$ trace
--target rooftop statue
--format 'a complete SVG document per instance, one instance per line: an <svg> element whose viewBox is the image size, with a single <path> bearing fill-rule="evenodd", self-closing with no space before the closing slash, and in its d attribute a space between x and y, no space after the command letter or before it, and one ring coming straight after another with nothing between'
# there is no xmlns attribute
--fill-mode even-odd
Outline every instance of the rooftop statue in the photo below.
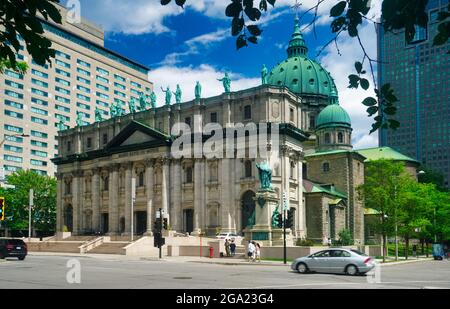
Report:
<svg viewBox="0 0 450 309"><path fill-rule="evenodd" d="M141 92L139 99L139 103L140 111L144 111L147 110L148 105L149 101L149 100L148 96L147 96L142 93Z"/></svg>
<svg viewBox="0 0 450 309"><path fill-rule="evenodd" d="M62 131L66 129L66 126L64 120L60 118L60 120L58 124L58 131Z"/></svg>
<svg viewBox="0 0 450 309"><path fill-rule="evenodd" d="M195 91L195 98L196 100L200 100L201 98L202 87L199 81L196 82Z"/></svg>
<svg viewBox="0 0 450 309"><path fill-rule="evenodd" d="M262 85L267 85L268 83L268 72L267 68L264 63L261 73L262 83Z"/></svg>
<svg viewBox="0 0 450 309"><path fill-rule="evenodd" d="M117 114L118 114L117 108L115 104L116 103L112 103L109 108L110 110L110 114L111 118L114 118L118 116Z"/></svg>
<svg viewBox="0 0 450 309"><path fill-rule="evenodd" d="M171 105L172 93L169 86L168 86L165 91L161 86L162 93L163 91L165 94L165 103L168 107L169 106Z"/></svg>
<svg viewBox="0 0 450 309"><path fill-rule="evenodd" d="M225 73L225 75L222 79L218 79L219 82L220 80L223 84L224 89L225 93L230 93L231 91L231 79L229 77L228 73Z"/></svg>
<svg viewBox="0 0 450 309"><path fill-rule="evenodd" d="M76 125L78 127L80 127L84 125L83 118L83 114L81 112L77 112Z"/></svg>
<svg viewBox="0 0 450 309"><path fill-rule="evenodd" d="M156 105L157 97L154 91L152 91L151 95L150 93L150 98L151 108L154 108L152 109L156 108Z"/></svg>
<svg viewBox="0 0 450 309"><path fill-rule="evenodd" d="M272 183L272 171L270 167L267 162L265 162L261 164L255 164L258 169L259 173L259 177L261 185L261 189L264 190L273 190Z"/></svg>
<svg viewBox="0 0 450 309"><path fill-rule="evenodd" d="M132 97L128 104L130 113L132 114L136 113L136 105L134 97L133 99Z"/></svg>
<svg viewBox="0 0 450 309"><path fill-rule="evenodd" d="M182 93L180 86L177 83L177 87L176 90L173 94L175 95L176 103L179 104L181 103Z"/></svg>
<svg viewBox="0 0 450 309"><path fill-rule="evenodd" d="M95 110L95 121L97 122L99 122L103 121L102 114L101 115L101 110L97 107Z"/></svg>

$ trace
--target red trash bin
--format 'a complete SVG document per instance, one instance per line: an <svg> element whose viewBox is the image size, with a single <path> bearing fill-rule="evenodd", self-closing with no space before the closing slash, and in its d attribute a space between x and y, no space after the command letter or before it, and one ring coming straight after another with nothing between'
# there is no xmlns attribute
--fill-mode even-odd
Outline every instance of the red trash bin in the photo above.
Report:
<svg viewBox="0 0 450 309"><path fill-rule="evenodd" d="M213 258L214 256L214 249L211 245L209 248L209 258Z"/></svg>

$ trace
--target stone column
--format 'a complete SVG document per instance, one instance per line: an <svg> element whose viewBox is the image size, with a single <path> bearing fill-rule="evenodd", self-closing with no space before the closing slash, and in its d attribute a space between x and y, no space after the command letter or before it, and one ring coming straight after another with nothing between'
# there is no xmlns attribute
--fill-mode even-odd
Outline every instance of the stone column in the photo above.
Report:
<svg viewBox="0 0 450 309"><path fill-rule="evenodd" d="M72 173L72 196L73 218L73 229L72 233L73 235L77 235L80 233L81 229L81 199L82 193L81 188L82 190L80 183L81 175L80 171L77 171Z"/></svg>
<svg viewBox="0 0 450 309"><path fill-rule="evenodd" d="M220 213L221 220L221 224L222 232L233 232L231 224L231 216L230 212L233 199L233 195L231 193L231 186L230 176L231 168L230 159L225 158L220 161L221 163L221 176L220 180L221 188L221 215Z"/></svg>
<svg viewBox="0 0 450 309"><path fill-rule="evenodd" d="M194 221L193 234L197 234L200 232L201 226L201 213L202 205L201 207L202 199L201 176L201 172L202 166L201 159L195 159L194 164Z"/></svg>
<svg viewBox="0 0 450 309"><path fill-rule="evenodd" d="M169 204L170 186L170 177L169 160L167 159L163 159L161 163L162 163L162 209L164 210L165 218L168 218L168 222L170 222Z"/></svg>
<svg viewBox="0 0 450 309"><path fill-rule="evenodd" d="M64 179L63 174L59 173L57 175L57 228L56 232L63 232L64 230Z"/></svg>
<svg viewBox="0 0 450 309"><path fill-rule="evenodd" d="M100 206L101 202L100 181L100 169L96 167L93 171L92 182L92 189L91 193L92 201L92 228L94 232L96 232L100 231Z"/></svg>
<svg viewBox="0 0 450 309"><path fill-rule="evenodd" d="M132 181L133 165L132 163L128 163L126 164L125 165L125 204L124 202L125 208L125 229L124 234L127 235L131 235L131 218L134 214L131 213L131 201L132 197L131 193L132 189Z"/></svg>
<svg viewBox="0 0 450 309"><path fill-rule="evenodd" d="M115 164L110 168L109 185L109 235L118 235L119 231L119 193L120 195L119 188L119 164Z"/></svg>
<svg viewBox="0 0 450 309"><path fill-rule="evenodd" d="M241 197L242 195L240 182L243 175L243 167L242 163L240 159L233 159L234 164L233 165L234 169L234 173L232 173L231 178L231 185L233 188L234 192L231 200L233 204L231 206L233 214L234 212L235 222L235 228L238 233L242 231L242 210Z"/></svg>
<svg viewBox="0 0 450 309"><path fill-rule="evenodd" d="M171 199L172 203L171 210L171 225L174 231L182 231L182 220L181 197L181 188L182 184L181 183L182 177L181 168L181 164L180 160L173 160L171 165L172 169L172 174L173 180L172 182L173 186L171 192Z"/></svg>
<svg viewBox="0 0 450 309"><path fill-rule="evenodd" d="M145 234L145 235L149 236L153 235L152 231L153 223L153 207L154 185L154 160L151 159L146 161L146 187L147 209L147 230Z"/></svg>

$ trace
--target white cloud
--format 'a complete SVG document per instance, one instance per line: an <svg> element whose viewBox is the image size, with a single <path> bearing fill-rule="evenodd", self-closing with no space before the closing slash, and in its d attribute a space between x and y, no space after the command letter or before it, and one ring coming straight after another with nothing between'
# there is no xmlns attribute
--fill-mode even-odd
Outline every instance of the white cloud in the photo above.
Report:
<svg viewBox="0 0 450 309"><path fill-rule="evenodd" d="M161 89L162 86L165 90L168 85L173 92L175 90L178 83L183 93L182 98L182 102L193 100L195 97L195 85L198 80L202 86L202 97L205 98L216 96L222 94L224 90L221 82L217 80L223 77L224 73L209 65L201 65L197 67L185 67L163 66L151 71L149 75L150 80L154 82L154 89L158 99L158 106L163 105L165 96ZM257 86L261 83L259 78L245 78L238 74L232 72L228 72L232 81L231 86L231 91L237 91Z"/></svg>

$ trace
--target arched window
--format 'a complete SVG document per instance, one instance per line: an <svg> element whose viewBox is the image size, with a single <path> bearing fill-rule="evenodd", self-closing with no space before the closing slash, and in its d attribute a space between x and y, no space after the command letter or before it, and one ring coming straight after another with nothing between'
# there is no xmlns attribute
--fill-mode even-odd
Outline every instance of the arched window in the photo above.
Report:
<svg viewBox="0 0 450 309"><path fill-rule="evenodd" d="M252 161L245 161L244 166L245 164L245 177L248 178L252 177Z"/></svg>
<svg viewBox="0 0 450 309"><path fill-rule="evenodd" d="M338 143L344 143L344 137L342 132L339 132L338 135Z"/></svg>
<svg viewBox="0 0 450 309"><path fill-rule="evenodd" d="M193 174L192 167L187 167L186 170L186 183L192 183L193 181Z"/></svg>
<svg viewBox="0 0 450 309"><path fill-rule="evenodd" d="M330 170L330 165L327 161L326 163L323 163L323 172L329 172Z"/></svg>
<svg viewBox="0 0 450 309"><path fill-rule="evenodd" d="M331 142L331 137L329 133L326 133L325 136L325 144L330 144Z"/></svg>

